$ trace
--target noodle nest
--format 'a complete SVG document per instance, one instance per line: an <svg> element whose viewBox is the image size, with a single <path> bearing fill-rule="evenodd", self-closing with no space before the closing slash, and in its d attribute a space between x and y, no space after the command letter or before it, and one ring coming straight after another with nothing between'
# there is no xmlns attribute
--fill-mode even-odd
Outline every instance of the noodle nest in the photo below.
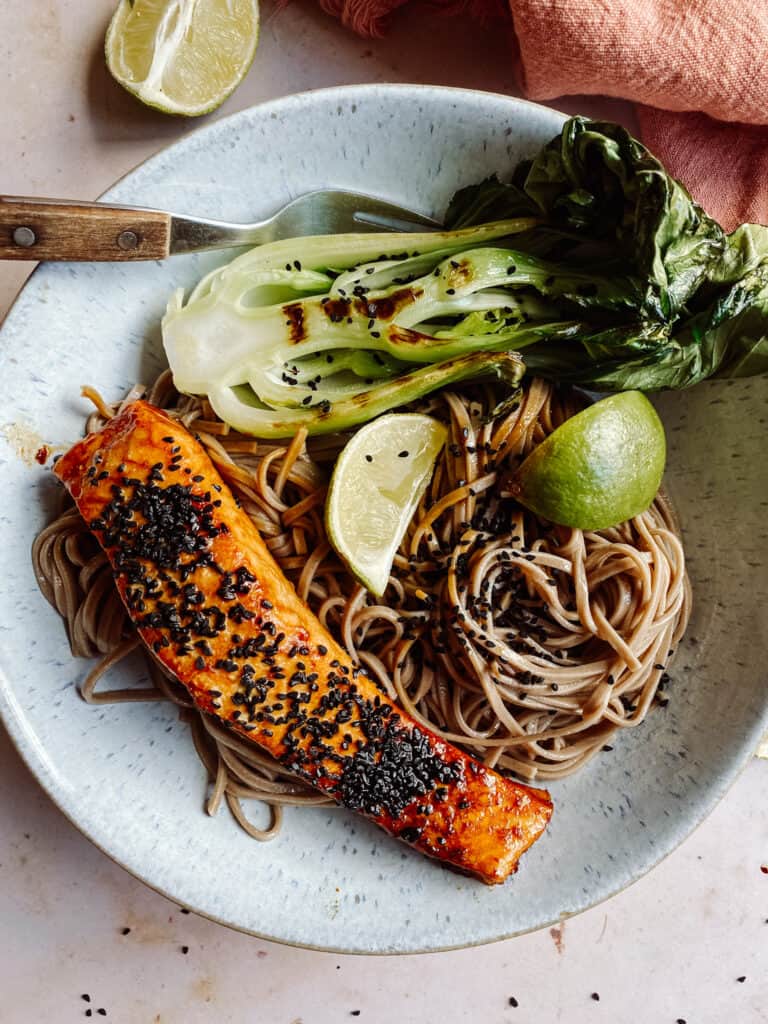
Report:
<svg viewBox="0 0 768 1024"><path fill-rule="evenodd" d="M358 584L336 557L324 532L323 508L330 471L346 435L308 439L302 431L287 443L261 442L234 432L216 418L204 400L176 394L168 370L148 389L137 387L120 404L108 405L93 389L83 389L96 407L85 427L95 431L125 403L143 396L195 432L301 597L351 655L414 718L502 772L525 780L550 781L573 773L598 753L618 730L638 726L654 704L665 704L666 666L687 624L691 602L683 550L670 506L661 493L646 512L614 528L590 533L539 521L505 494L505 479L522 458L584 404L579 396L534 379L525 389L518 405L501 418L489 418L501 395L498 385L474 386L439 393L413 407L447 423L451 435L399 549L384 599L376 599ZM273 839L280 827L284 805L329 803L249 742L236 736L196 708L184 689L164 670L138 638L116 590L109 562L74 507L70 503L35 540L32 557L41 592L65 619L73 655L100 659L81 686L82 697L92 703L163 699L177 704L211 782L206 808L213 815L224 801L240 825L257 840ZM97 685L112 668L136 649L145 655L151 686L101 691ZM243 810L243 799L261 800L271 811L267 828L255 826Z"/></svg>

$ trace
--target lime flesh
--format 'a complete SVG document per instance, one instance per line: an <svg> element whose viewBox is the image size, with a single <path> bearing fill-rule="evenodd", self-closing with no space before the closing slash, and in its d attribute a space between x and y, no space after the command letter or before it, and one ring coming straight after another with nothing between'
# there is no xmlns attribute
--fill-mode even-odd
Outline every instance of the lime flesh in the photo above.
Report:
<svg viewBox="0 0 768 1024"><path fill-rule="evenodd" d="M107 31L105 47L108 68L117 81L144 103L167 113L197 117L218 107L243 79L252 62L257 45L259 22L258 0L121 0Z"/></svg>
<svg viewBox="0 0 768 1024"><path fill-rule="evenodd" d="M665 466L666 444L663 425L649 400L641 392L629 391L617 394L591 405L563 423L531 452L513 476L510 491L519 502L538 515L553 522L586 530L602 529L617 525L645 511L658 492Z"/></svg>
<svg viewBox="0 0 768 1024"><path fill-rule="evenodd" d="M435 461L447 438L447 429L443 424L425 414L388 414L370 422L355 434L340 454L333 473L326 504L325 519L328 539L355 577L377 597L385 592L396 551L431 477Z"/></svg>

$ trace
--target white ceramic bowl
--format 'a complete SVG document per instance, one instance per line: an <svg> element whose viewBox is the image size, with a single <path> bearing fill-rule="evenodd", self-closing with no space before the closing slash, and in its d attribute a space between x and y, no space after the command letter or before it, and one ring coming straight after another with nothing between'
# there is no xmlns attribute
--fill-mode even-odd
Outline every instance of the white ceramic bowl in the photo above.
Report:
<svg viewBox="0 0 768 1024"><path fill-rule="evenodd" d="M684 839L721 797L755 748L768 719L762 639L767 636L766 539L768 500L764 448L767 378L706 385L658 399L671 444L666 485L681 515L695 597L694 615L672 671L669 705L575 777L551 786L556 808L551 827L507 885L490 889L446 871L343 810L289 810L281 837L263 846L246 837L225 812L212 821L203 814L204 774L173 708L159 704L87 707L74 691L88 665L71 659L62 624L37 591L28 555L33 537L49 516L56 485L49 472L18 456L19 439L70 443L81 432L85 407L78 390L87 381L112 398L160 370L159 321L171 289L192 284L224 255L174 257L163 263L115 265L49 265L35 271L0 332L6 442L0 446L2 485L0 568L0 713L25 760L55 802L94 843L148 884L194 910L232 926L289 943L355 952L412 952L481 943L529 930L578 912L629 885ZM291 197L320 186L341 186L374 193L437 214L457 187L496 171L503 173L558 131L562 116L543 107L491 94L410 86L367 86L327 90L278 100L210 124L153 157L106 193L109 200L243 221L265 216ZM125 674L141 672L138 661Z"/></svg>

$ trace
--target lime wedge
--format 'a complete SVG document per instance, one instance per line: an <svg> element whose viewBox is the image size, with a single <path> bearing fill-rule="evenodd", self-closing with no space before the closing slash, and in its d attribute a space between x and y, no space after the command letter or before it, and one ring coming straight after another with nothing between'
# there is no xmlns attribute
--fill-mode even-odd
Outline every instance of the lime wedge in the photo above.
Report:
<svg viewBox="0 0 768 1024"><path fill-rule="evenodd" d="M513 476L509 490L520 503L542 517L557 523L587 530L609 528L639 514L649 507L658 491L665 466L666 446L663 425L649 400L640 392L628 390L595 403L564 422L530 453Z"/></svg>
<svg viewBox="0 0 768 1024"><path fill-rule="evenodd" d="M333 472L325 509L326 530L331 543L356 578L377 597L385 592L396 551L431 477L435 461L447 438L447 427L427 415L398 413L374 419L356 433L341 452Z"/></svg>
<svg viewBox="0 0 768 1024"><path fill-rule="evenodd" d="M167 113L189 116L205 114L217 108L243 79L252 62L257 46L259 22L258 0L121 0L107 32L105 47L108 68L115 79L142 102Z"/></svg>

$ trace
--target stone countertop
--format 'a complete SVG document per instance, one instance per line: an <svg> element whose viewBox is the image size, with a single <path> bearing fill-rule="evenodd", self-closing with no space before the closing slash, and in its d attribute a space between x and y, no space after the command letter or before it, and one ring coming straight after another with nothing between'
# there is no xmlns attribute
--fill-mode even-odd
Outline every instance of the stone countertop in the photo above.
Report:
<svg viewBox="0 0 768 1024"><path fill-rule="evenodd" d="M178 908L134 879L84 839L43 794L0 729L0 1023L77 1021L89 1016L129 1024L334 1024L354 1019L370 1024L476 1024L598 1024L707 1024L768 1022L768 763L754 760L704 825L677 851L629 890L558 927L488 946L456 952L404 957L351 957L285 947L236 933ZM142 159L196 126L143 109L111 81L103 65L102 41L113 4L96 0L28 0L0 7L0 109L4 139L0 152L0 188L4 193L93 198ZM514 93L505 32L460 19L428 20L405 12L385 40L363 41L342 31L311 2L294 1L287 9L264 3L260 52L246 81L215 117L273 97L327 85L392 81L433 83ZM554 104L563 110L608 116L633 126L632 108L615 100L573 98ZM0 263L0 321L29 270L25 264Z"/></svg>

